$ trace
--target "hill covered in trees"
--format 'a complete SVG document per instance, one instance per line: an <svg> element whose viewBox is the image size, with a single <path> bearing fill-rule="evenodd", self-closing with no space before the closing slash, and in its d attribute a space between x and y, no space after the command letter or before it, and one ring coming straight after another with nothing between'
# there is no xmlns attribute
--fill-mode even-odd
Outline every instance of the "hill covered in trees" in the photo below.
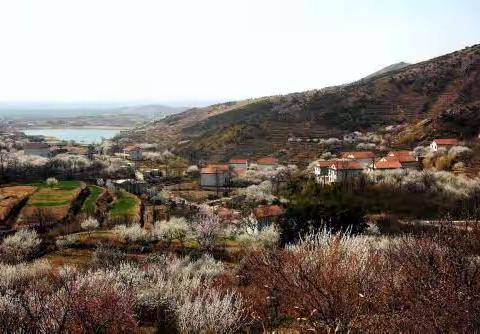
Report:
<svg viewBox="0 0 480 334"><path fill-rule="evenodd" d="M279 96L273 96L214 105L204 108L192 109L132 131L125 135L131 140L160 142L186 156L201 157L207 159L224 159L234 156L254 157L278 152L289 158L298 157L299 152L318 153L318 145L300 145L291 138L311 139L339 137L353 131L378 131L384 129L393 129L391 146L406 146L439 136L451 136L466 138L476 135L480 120L477 115L480 107L480 44L430 60L392 70L346 85Z"/></svg>

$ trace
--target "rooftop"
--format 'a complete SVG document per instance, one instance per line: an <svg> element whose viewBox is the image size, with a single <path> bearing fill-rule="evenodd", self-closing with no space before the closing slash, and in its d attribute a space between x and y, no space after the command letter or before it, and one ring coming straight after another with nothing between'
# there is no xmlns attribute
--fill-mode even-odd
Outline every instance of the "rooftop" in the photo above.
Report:
<svg viewBox="0 0 480 334"><path fill-rule="evenodd" d="M229 167L228 165L220 164L209 164L201 169L201 174L215 174L220 173L227 172L229 171Z"/></svg>
<svg viewBox="0 0 480 334"><path fill-rule="evenodd" d="M445 139L446 138L442 139L435 139L432 141L437 143L437 145L456 145L458 144L458 140L454 138L449 138Z"/></svg>
<svg viewBox="0 0 480 334"><path fill-rule="evenodd" d="M375 153L374 153L370 151L353 151L349 152L342 152L341 155L342 158L357 159L370 159L375 157Z"/></svg>
<svg viewBox="0 0 480 334"><path fill-rule="evenodd" d="M334 161L331 165L330 168L338 170L363 170L363 166L360 162L353 160L341 161L343 160L336 160L338 161Z"/></svg>
<svg viewBox="0 0 480 334"><path fill-rule="evenodd" d="M273 157L262 157L264 158L260 158L257 160L257 164L262 165L274 165L278 164L278 159Z"/></svg>
<svg viewBox="0 0 480 334"><path fill-rule="evenodd" d="M396 158L401 162L413 162L417 161L417 160L412 151L392 151L388 153L387 157L391 157Z"/></svg>
<svg viewBox="0 0 480 334"><path fill-rule="evenodd" d="M248 160L246 159L230 159L229 162L231 164L247 164L248 162Z"/></svg>
<svg viewBox="0 0 480 334"><path fill-rule="evenodd" d="M402 164L401 163L397 158L393 157L387 157L379 159L375 162L374 167L376 169L397 169L402 168Z"/></svg>

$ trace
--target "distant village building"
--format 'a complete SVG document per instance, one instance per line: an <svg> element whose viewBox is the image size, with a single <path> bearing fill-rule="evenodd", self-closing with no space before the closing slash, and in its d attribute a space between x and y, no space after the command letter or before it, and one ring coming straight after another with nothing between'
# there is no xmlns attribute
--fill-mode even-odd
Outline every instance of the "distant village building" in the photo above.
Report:
<svg viewBox="0 0 480 334"><path fill-rule="evenodd" d="M388 173L395 171L402 170L403 168L401 162L395 157L391 157L387 156L379 159L374 162L374 163L370 165L370 167L368 171L373 171L385 174Z"/></svg>
<svg viewBox="0 0 480 334"><path fill-rule="evenodd" d="M114 186L121 189L125 190L131 193L136 195L140 195L144 193L146 189L146 182L133 179L120 179L122 180L117 180L113 181Z"/></svg>
<svg viewBox="0 0 480 334"><path fill-rule="evenodd" d="M442 148L448 150L452 147L458 145L458 140L453 138L448 138L450 139L434 139L430 145L431 150L435 152Z"/></svg>
<svg viewBox="0 0 480 334"><path fill-rule="evenodd" d="M340 158L345 159L355 160L359 162L363 165L364 168L367 168L370 164L374 162L375 157L375 153L370 151L353 151L349 152L345 152L341 153Z"/></svg>
<svg viewBox="0 0 480 334"><path fill-rule="evenodd" d="M235 171L240 170L247 170L248 166L248 160L246 159L230 159L228 163L231 168Z"/></svg>
<svg viewBox="0 0 480 334"><path fill-rule="evenodd" d="M419 163L418 159L414 154L412 151L392 151L388 153L387 157L394 158L396 158L401 164L402 168L407 169L419 169Z"/></svg>
<svg viewBox="0 0 480 334"><path fill-rule="evenodd" d="M29 142L24 145L24 154L27 155L31 155L45 157L49 157L50 152L49 147L49 145L43 142Z"/></svg>
<svg viewBox="0 0 480 334"><path fill-rule="evenodd" d="M228 185L230 181L230 169L229 165L208 165L200 170L200 183L201 187L223 187Z"/></svg>
<svg viewBox="0 0 480 334"><path fill-rule="evenodd" d="M132 160L133 161L138 161L142 160L142 150L140 147L136 146L128 146L124 148L123 152L127 155L128 159Z"/></svg>
<svg viewBox="0 0 480 334"><path fill-rule="evenodd" d="M257 167L259 170L268 169L274 169L278 167L279 163L278 159L273 157L265 157L261 158L256 161L257 165Z"/></svg>
<svg viewBox="0 0 480 334"><path fill-rule="evenodd" d="M328 170L328 183L332 183L343 182L351 180L361 175L364 169L364 165L360 162L355 160L345 160L343 161L336 161L331 164Z"/></svg>
<svg viewBox="0 0 480 334"><path fill-rule="evenodd" d="M321 161L317 161L314 167L314 173L316 182L319 183L324 184L329 183L329 170L330 166L337 160L319 160Z"/></svg>

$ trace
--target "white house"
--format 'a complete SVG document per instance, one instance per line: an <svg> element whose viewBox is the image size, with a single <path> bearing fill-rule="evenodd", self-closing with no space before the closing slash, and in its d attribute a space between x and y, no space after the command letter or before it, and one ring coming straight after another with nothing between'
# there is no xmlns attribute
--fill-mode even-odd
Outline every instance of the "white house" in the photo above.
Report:
<svg viewBox="0 0 480 334"><path fill-rule="evenodd" d="M324 184L329 183L329 170L330 166L337 160L320 160L315 163L314 170L315 179L317 183Z"/></svg>
<svg viewBox="0 0 480 334"><path fill-rule="evenodd" d="M32 155L44 157L48 157L50 153L49 146L47 143L41 142L29 142L24 145L24 154L27 155Z"/></svg>
<svg viewBox="0 0 480 334"><path fill-rule="evenodd" d="M229 184L230 178L230 169L228 165L208 165L200 170L200 183L201 187L223 187Z"/></svg>
<svg viewBox="0 0 480 334"><path fill-rule="evenodd" d="M351 180L357 177L363 173L364 167L362 163L358 161L354 160L349 160L345 161L336 161L332 163L328 170L328 183L344 182L345 181Z"/></svg>
<svg viewBox="0 0 480 334"><path fill-rule="evenodd" d="M458 140L453 138L449 138L447 139L434 139L430 145L431 150L435 152L439 149L443 148L447 150L448 150L452 147L458 145Z"/></svg>

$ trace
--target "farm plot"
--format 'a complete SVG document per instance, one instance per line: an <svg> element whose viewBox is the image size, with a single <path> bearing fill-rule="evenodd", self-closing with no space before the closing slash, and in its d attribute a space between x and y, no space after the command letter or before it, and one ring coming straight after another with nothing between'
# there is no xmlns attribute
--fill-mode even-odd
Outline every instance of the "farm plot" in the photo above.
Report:
<svg viewBox="0 0 480 334"><path fill-rule="evenodd" d="M83 214L84 213L89 215L93 215L97 209L97 202L99 198L103 195L106 190L104 188L97 186L93 185L89 185L91 186L88 186L89 192L89 194L84 203L81 210Z"/></svg>
<svg viewBox="0 0 480 334"><path fill-rule="evenodd" d="M123 190L121 190L116 192L114 201L111 206L109 211L108 218L109 222L116 223L140 223L141 203L140 199L136 196Z"/></svg>
<svg viewBox="0 0 480 334"><path fill-rule="evenodd" d="M24 207L21 211L17 221L16 227L27 225L35 225L52 224L61 221L66 218L72 205L82 191L85 187L84 182L74 181L60 181L57 185L50 187L43 183L34 184L38 189L29 199Z"/></svg>
<svg viewBox="0 0 480 334"><path fill-rule="evenodd" d="M33 186L12 186L10 187L6 187L0 188L0 222L4 222L12 211L15 208L23 201L37 190L37 188Z"/></svg>

